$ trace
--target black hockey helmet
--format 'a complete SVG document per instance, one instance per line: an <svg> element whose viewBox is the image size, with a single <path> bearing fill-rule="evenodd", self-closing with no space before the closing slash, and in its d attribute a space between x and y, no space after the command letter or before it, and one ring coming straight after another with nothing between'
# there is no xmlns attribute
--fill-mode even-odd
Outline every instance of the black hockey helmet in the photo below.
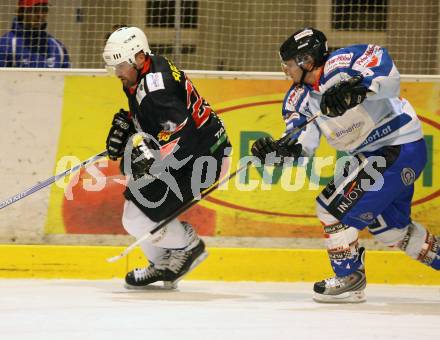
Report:
<svg viewBox="0 0 440 340"><path fill-rule="evenodd" d="M315 66L320 66L324 64L326 58L329 54L326 35L320 31L310 27L306 27L296 32L291 36L281 45L279 53L283 62L293 59L300 67L304 64L313 62Z"/></svg>

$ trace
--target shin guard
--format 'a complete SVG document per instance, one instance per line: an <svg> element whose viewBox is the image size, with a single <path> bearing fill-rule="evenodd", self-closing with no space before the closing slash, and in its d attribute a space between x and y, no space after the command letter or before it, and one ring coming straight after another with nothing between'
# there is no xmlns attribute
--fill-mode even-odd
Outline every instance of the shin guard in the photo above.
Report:
<svg viewBox="0 0 440 340"><path fill-rule="evenodd" d="M362 264L359 256L358 231L356 228L350 227L342 223L336 223L338 224L329 225L324 227L327 247L330 261L335 274L340 277L349 275L358 270Z"/></svg>
<svg viewBox="0 0 440 340"><path fill-rule="evenodd" d="M398 247L407 253L411 257L437 270L440 270L440 242L438 238L433 235L421 225L415 222L411 222L407 227L407 231L401 242L399 242Z"/></svg>

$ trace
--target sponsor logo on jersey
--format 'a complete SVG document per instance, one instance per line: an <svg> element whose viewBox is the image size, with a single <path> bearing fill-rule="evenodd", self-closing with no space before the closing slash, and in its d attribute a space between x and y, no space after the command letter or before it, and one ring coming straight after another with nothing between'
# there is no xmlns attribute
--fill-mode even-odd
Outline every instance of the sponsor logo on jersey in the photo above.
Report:
<svg viewBox="0 0 440 340"><path fill-rule="evenodd" d="M161 124L163 128L163 130L158 133L157 137L159 142L162 141L166 142L169 141L170 137L174 134L178 132L183 129L183 128L186 124L188 119L187 118L184 122L177 126L177 124L171 121L167 121Z"/></svg>
<svg viewBox="0 0 440 340"><path fill-rule="evenodd" d="M310 108L310 105L308 101L307 101L305 105L303 105L304 112L310 116L314 115L313 114Z"/></svg>
<svg viewBox="0 0 440 340"><path fill-rule="evenodd" d="M359 217L361 220L366 221L370 221L374 219L374 215L373 212L366 212L361 214L360 213Z"/></svg>
<svg viewBox="0 0 440 340"><path fill-rule="evenodd" d="M173 77L176 82L180 82L181 78L181 74L179 70L171 61L166 58L165 58L167 61L169 65L171 72L171 73Z"/></svg>
<svg viewBox="0 0 440 340"><path fill-rule="evenodd" d="M151 73L147 74L146 78L146 82L149 92L153 92L158 90L165 89L162 73L160 72L156 72L158 73Z"/></svg>
<svg viewBox="0 0 440 340"><path fill-rule="evenodd" d="M291 113L290 113L288 117L285 119L285 123L288 124L292 122L292 121L300 118L300 114L297 112L293 112Z"/></svg>
<svg viewBox="0 0 440 340"><path fill-rule="evenodd" d="M398 130L407 124L412 120L411 116L405 113L396 116L391 120L374 129L365 139L362 143L357 149L357 150L385 137Z"/></svg>
<svg viewBox="0 0 440 340"><path fill-rule="evenodd" d="M142 83L137 87L136 94L136 99L139 105L140 105L143 99L147 94L145 88Z"/></svg>
<svg viewBox="0 0 440 340"><path fill-rule="evenodd" d="M161 123L160 124L165 131L174 132L176 130L177 126L177 124L176 123L171 121L172 120L169 120Z"/></svg>
<svg viewBox="0 0 440 340"><path fill-rule="evenodd" d="M350 66L353 57L353 53L348 53L344 54L340 54L333 57L329 59L326 63L324 67L324 76L326 76L330 73L339 68L346 68Z"/></svg>
<svg viewBox="0 0 440 340"><path fill-rule="evenodd" d="M404 185L408 186L414 183L416 178L416 176L415 171L411 168L403 168L401 172L401 178Z"/></svg>
<svg viewBox="0 0 440 340"><path fill-rule="evenodd" d="M354 122L350 127L333 132L330 135L330 137L334 139L339 138L341 138L347 135L360 128L364 125L364 122Z"/></svg>
<svg viewBox="0 0 440 340"><path fill-rule="evenodd" d="M322 196L326 199L328 200L334 194L336 190L336 188L333 178L322 191Z"/></svg>
<svg viewBox="0 0 440 340"><path fill-rule="evenodd" d="M379 46L375 45L369 45L367 49L363 54L363 55L356 60L355 64L360 66L363 67L372 67L376 66L380 64L383 52L381 48Z"/></svg>
<svg viewBox="0 0 440 340"><path fill-rule="evenodd" d="M169 141L170 138L172 134L172 132L166 131L160 131L157 136L157 137L160 143L160 141L165 141L165 142Z"/></svg>
<svg viewBox="0 0 440 340"><path fill-rule="evenodd" d="M370 69L365 69L363 70L362 70L361 74L363 75L361 76L368 77L373 76L374 74L374 72Z"/></svg>
<svg viewBox="0 0 440 340"><path fill-rule="evenodd" d="M290 93L288 97L285 105L285 109L288 111L297 111L296 108L297 105L303 93L304 93L304 89L302 88L294 88Z"/></svg>
<svg viewBox="0 0 440 340"><path fill-rule="evenodd" d="M358 185L357 181L353 181L351 185L347 191L347 192L342 195L341 194L341 199L337 207L336 206L337 210L341 213L344 213L352 207L354 203L358 201L362 196L363 192L364 194L364 189L362 188L360 182Z"/></svg>

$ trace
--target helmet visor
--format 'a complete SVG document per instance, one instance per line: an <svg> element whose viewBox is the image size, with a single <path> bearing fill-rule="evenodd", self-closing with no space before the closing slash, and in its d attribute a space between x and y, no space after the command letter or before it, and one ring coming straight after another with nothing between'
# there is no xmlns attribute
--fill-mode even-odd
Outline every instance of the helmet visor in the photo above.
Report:
<svg viewBox="0 0 440 340"><path fill-rule="evenodd" d="M123 62L116 65L106 65L105 67L107 71L110 75L114 75L117 76L121 75L125 73L133 67L134 66L126 61Z"/></svg>

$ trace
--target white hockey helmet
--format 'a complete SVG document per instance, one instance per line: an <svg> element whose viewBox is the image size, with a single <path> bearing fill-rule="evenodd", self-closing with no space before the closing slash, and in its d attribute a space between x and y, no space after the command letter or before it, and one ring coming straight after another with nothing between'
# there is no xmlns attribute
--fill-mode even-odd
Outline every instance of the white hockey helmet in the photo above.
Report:
<svg viewBox="0 0 440 340"><path fill-rule="evenodd" d="M151 54L147 38L144 32L140 29L136 27L122 27L111 34L106 43L103 53L103 58L107 67L113 68L122 63L126 62L131 65L135 64L135 55L142 50L146 54Z"/></svg>

